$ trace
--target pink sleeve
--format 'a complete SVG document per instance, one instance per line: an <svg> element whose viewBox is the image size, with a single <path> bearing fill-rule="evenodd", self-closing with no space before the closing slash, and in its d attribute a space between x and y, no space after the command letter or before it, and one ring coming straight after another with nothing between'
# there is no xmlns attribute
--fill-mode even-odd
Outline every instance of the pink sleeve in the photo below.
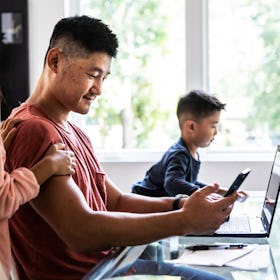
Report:
<svg viewBox="0 0 280 280"><path fill-rule="evenodd" d="M0 219L6 218L10 218L16 211L19 207L21 205L36 197L39 191L39 186L36 179L34 175L29 169L25 168L19 168L14 170L10 174L4 170L5 158L5 151L3 145L3 143L0 139Z"/></svg>

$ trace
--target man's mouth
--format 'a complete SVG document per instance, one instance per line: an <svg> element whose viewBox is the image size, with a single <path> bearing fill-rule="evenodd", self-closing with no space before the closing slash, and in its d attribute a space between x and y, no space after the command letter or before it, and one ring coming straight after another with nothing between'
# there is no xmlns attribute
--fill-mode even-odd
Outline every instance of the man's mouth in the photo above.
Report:
<svg viewBox="0 0 280 280"><path fill-rule="evenodd" d="M85 95L83 98L91 102L95 101L94 100L97 96L96 95L88 94L89 95Z"/></svg>

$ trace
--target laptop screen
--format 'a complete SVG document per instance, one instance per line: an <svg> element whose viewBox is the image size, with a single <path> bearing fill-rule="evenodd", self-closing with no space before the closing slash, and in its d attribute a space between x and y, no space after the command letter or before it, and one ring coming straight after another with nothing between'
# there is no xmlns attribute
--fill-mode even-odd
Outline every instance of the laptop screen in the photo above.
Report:
<svg viewBox="0 0 280 280"><path fill-rule="evenodd" d="M262 212L262 217L264 220L264 224L265 228L269 234L275 210L278 197L279 193L280 183L280 145L278 145L273 164L270 177L266 194Z"/></svg>
<svg viewBox="0 0 280 280"><path fill-rule="evenodd" d="M278 275L280 275L280 249L279 242L280 222L280 205L279 201L278 201L276 209L274 216L274 219L270 234L269 241L270 246L272 253L274 261L275 268L277 272Z"/></svg>

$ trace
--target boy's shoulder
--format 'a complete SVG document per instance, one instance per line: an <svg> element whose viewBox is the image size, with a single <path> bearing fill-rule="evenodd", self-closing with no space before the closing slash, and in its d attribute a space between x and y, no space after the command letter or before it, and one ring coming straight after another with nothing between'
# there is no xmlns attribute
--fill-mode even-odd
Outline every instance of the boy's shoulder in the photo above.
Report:
<svg viewBox="0 0 280 280"><path fill-rule="evenodd" d="M185 157L187 157L191 156L188 149L181 138L170 147L169 148L165 153L166 156L176 156L181 155Z"/></svg>

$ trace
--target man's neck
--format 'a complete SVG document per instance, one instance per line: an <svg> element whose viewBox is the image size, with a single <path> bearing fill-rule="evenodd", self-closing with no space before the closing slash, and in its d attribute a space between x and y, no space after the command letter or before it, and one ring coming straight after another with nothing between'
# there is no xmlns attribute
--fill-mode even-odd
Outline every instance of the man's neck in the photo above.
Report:
<svg viewBox="0 0 280 280"><path fill-rule="evenodd" d="M26 101L28 104L36 106L41 112L54 122L64 127L68 127L67 122L70 111L68 111L53 97L56 95L51 92L57 90L51 86L52 76L51 78L52 73L45 68L42 73L35 88L33 93Z"/></svg>
<svg viewBox="0 0 280 280"><path fill-rule="evenodd" d="M42 95L38 98L36 94L32 95L27 99L26 103L36 106L39 110L51 120L61 126L62 126L67 129L68 125L67 119L68 119L69 112L63 112L60 107L59 109L55 102L51 102L51 100L45 99L43 96L45 95Z"/></svg>

